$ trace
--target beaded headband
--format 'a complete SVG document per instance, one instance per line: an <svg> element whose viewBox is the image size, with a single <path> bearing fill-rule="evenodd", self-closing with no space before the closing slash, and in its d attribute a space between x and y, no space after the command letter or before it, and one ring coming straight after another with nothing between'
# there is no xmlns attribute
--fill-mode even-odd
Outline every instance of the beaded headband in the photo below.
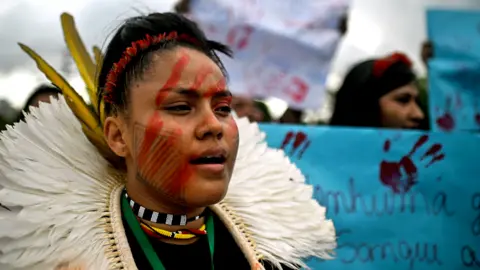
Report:
<svg viewBox="0 0 480 270"><path fill-rule="evenodd" d="M117 85L117 81L119 76L125 71L126 67L134 57L138 55L139 52L147 50L150 47L161 43L167 41L175 40L179 41L183 41L194 44L198 44L198 41L192 37L186 34L182 34L178 35L177 31L173 31L169 33L165 33L154 36L147 34L144 39L133 42L130 47L126 48L121 57L119 61L113 65L106 78L106 82L104 88L103 98L105 102L110 103L114 102L114 90Z"/></svg>
<svg viewBox="0 0 480 270"><path fill-rule="evenodd" d="M413 66L411 61L405 54L397 52L386 57L374 61L372 74L376 77L381 77L388 68L395 63L400 62L404 63L405 64L409 67Z"/></svg>

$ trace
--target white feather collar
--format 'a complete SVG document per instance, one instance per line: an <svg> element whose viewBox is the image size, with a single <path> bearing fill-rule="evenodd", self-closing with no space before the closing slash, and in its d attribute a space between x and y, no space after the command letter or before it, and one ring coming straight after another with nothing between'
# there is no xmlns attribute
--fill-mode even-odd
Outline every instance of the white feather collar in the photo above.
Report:
<svg viewBox="0 0 480 270"><path fill-rule="evenodd" d="M123 183L123 176L111 169L108 163L89 142L82 132L80 125L62 97L49 104L41 104L39 109L32 109L25 121L8 128L0 137L0 203L14 209L11 213L0 209L0 269L7 269L15 267L22 269L51 269L63 262L83 262L90 269L110 269L109 258L105 255L110 243L101 224L102 219L111 214L103 211L109 200L112 188ZM279 264L301 264L303 258L311 256L330 258L329 253L337 246L333 223L325 218L325 209L312 199L312 187L304 183L304 177L295 165L279 150L268 148L264 140L265 136L256 125L245 119L237 119L240 135L240 145L234 172L227 195L221 205L227 205L242 219L250 237L256 244L256 252L266 260Z"/></svg>

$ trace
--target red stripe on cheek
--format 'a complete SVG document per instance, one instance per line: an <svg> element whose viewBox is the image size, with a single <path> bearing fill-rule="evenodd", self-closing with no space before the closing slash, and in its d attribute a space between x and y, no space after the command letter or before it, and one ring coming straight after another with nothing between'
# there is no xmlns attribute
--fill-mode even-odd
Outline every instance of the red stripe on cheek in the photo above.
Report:
<svg viewBox="0 0 480 270"><path fill-rule="evenodd" d="M163 130L163 122L158 112L155 112L152 117L150 117L149 121L145 130L142 142L140 148L138 152L138 165L140 166L146 162L148 157L149 152L152 150L153 145L158 137L159 133Z"/></svg>
<svg viewBox="0 0 480 270"><path fill-rule="evenodd" d="M175 194L181 194L183 189L192 177L194 171L189 161L184 161L182 165L178 167L178 171L177 172L172 180L170 187L171 192Z"/></svg>
<svg viewBox="0 0 480 270"><path fill-rule="evenodd" d="M183 194L183 190L188 181L190 180L193 174L193 169L189 161L187 156L183 153L178 153L179 143L172 143L169 150L166 150L166 155L172 155L171 161L173 162L172 167L168 168L168 175L171 175L171 179L167 179L168 183L167 188L172 194L176 195ZM179 128L171 135L171 139L176 140L176 138L181 138L183 133Z"/></svg>

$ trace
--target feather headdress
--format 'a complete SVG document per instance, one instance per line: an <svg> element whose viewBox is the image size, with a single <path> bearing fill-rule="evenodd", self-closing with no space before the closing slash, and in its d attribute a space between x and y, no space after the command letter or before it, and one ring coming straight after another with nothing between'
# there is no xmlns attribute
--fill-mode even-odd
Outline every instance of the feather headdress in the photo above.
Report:
<svg viewBox="0 0 480 270"><path fill-rule="evenodd" d="M61 90L69 107L80 122L82 126L83 131L89 140L100 152L103 156L115 165L119 163L119 158L113 154L107 144L103 134L103 121L105 120L104 105L103 100L99 99L97 92L98 88L96 84L96 71L100 70L102 64L103 58L101 51L98 47L93 47L93 51L95 58L95 63L94 61L86 48L77 30L74 19L68 12L61 15L61 23L66 44L82 78L85 83L89 98L93 108L93 111L74 88L46 61L33 50L24 44L19 43L20 48L27 53L36 63L41 72L43 72L49 80Z"/></svg>

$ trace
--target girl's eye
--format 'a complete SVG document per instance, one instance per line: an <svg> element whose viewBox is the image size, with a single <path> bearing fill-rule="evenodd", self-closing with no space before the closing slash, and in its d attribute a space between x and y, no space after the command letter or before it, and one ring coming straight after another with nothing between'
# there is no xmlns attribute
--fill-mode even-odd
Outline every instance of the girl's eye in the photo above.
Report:
<svg viewBox="0 0 480 270"><path fill-rule="evenodd" d="M171 106L166 108L166 110L170 111L179 112L189 111L191 109L190 106L186 105L179 105L175 106Z"/></svg>
<svg viewBox="0 0 480 270"><path fill-rule="evenodd" d="M218 107L217 110L217 111L221 111L220 112L228 114L231 113L232 109L230 106L220 106L222 107Z"/></svg>
<svg viewBox="0 0 480 270"><path fill-rule="evenodd" d="M406 104L409 103L412 98L411 96L402 96L400 97L399 97L395 100L398 102L402 104Z"/></svg>

